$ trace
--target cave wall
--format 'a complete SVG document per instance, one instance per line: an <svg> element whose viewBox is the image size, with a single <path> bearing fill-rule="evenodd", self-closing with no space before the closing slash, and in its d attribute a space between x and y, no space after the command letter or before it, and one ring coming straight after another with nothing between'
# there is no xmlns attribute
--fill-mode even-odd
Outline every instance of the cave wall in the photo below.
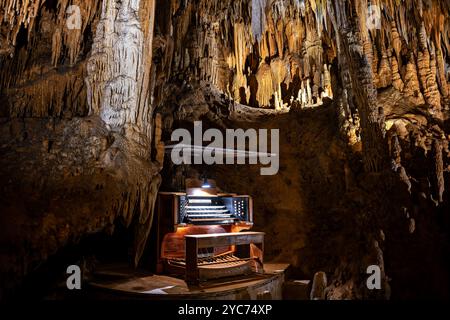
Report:
<svg viewBox="0 0 450 320"><path fill-rule="evenodd" d="M42 1L33 1L2 1L0 6L1 48L0 54L1 112L1 177L2 181L1 212L1 296L11 294L25 276L39 268L40 264L66 246L77 243L88 235L103 232L112 234L117 223L133 228L134 240L131 250L130 262L137 265L143 252L152 222L153 208L161 179L157 153L152 151L155 129L151 87L153 28L155 12L155 1L124 1Z"/></svg>

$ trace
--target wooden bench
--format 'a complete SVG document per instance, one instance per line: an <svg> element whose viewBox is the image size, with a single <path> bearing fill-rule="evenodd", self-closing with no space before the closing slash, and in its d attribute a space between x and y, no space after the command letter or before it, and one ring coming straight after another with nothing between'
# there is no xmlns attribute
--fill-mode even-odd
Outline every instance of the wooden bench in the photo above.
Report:
<svg viewBox="0 0 450 320"><path fill-rule="evenodd" d="M202 249L230 246L236 248L239 253L248 257L242 257L242 266L251 264L254 272L263 272L263 267L264 233L260 232L241 232L239 233L226 233L212 234L190 235L185 235L186 251L186 282L190 284L197 284L201 281L206 280L203 274L207 273L212 274L216 273L217 278L229 275L233 275L233 270L236 271L239 266L234 263L229 263L225 262L221 265L214 267L206 265L199 268L198 261L198 252Z"/></svg>

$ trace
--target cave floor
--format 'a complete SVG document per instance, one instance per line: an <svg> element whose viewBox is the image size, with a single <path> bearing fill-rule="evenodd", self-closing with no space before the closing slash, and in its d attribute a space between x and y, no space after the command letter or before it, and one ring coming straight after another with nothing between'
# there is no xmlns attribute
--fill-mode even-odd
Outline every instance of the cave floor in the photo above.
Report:
<svg viewBox="0 0 450 320"><path fill-rule="evenodd" d="M117 299L139 299L148 300L163 299L168 300L191 299L206 299L210 300L219 299L272 299L277 300L282 298L283 285L285 281L285 273L289 266L288 264L273 263L268 263L264 265L265 273L261 275L257 274L239 277L209 281L197 287L187 285L183 279L162 275L140 273L121 266L110 266L102 271L99 271L94 279L88 282L94 299L100 298Z"/></svg>

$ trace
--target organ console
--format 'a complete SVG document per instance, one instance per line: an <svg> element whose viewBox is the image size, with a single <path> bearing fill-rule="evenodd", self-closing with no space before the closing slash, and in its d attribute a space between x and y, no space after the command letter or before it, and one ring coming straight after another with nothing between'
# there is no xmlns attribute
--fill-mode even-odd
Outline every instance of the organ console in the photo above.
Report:
<svg viewBox="0 0 450 320"><path fill-rule="evenodd" d="M176 192L159 192L155 209L153 233L156 238L156 264L155 268L157 272L172 275L183 275L188 283L197 284L213 279L263 272L263 251L264 233L247 231L253 226L253 205L251 196L243 195L217 193L216 188L189 188L186 193Z"/></svg>

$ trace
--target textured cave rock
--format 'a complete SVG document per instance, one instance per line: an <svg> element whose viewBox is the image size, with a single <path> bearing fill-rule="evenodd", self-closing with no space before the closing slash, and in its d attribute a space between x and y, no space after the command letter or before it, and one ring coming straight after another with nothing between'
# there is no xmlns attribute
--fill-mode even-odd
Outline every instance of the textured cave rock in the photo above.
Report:
<svg viewBox="0 0 450 320"><path fill-rule="evenodd" d="M449 6L443 1L376 2L382 9L380 29L368 30L366 18L367 1L316 2L312 1L258 1L252 4L250 13L246 1L220 2L192 1L181 7L177 2L165 6L155 32L159 39L158 53L160 61L172 61L171 74L179 74L168 85L162 79L156 86L155 96L166 124L166 137L175 128L200 119L214 127L281 127L282 155L280 174L271 179L258 176L258 169L246 166L209 170L223 185L223 189L252 194L256 199L257 227L268 234L267 258L291 262L298 275L311 279L316 271L325 270L329 278L327 296L331 299L428 296L439 297L449 295L445 285L438 287L448 276L443 258L448 250L446 236L449 224L438 225L447 219L444 212L448 209L448 199L438 204L448 182L448 148L445 153L441 171L440 144L448 145L448 92L442 74L448 59L439 52L448 52ZM365 287L365 265L379 264L383 272L383 291L370 293ZM168 169L171 163L165 163L165 178L177 184L180 173L191 169ZM281 112L290 107L291 113L285 116L275 111L266 112L241 105L276 109ZM431 272L427 272L420 261L428 252ZM325 108L309 113L301 110L306 107L318 107L325 100ZM167 31L167 21L173 25L174 35ZM208 68L195 62L209 59ZM199 8L201 13L194 20L191 13ZM189 30L202 34L200 42ZM428 275L420 280L414 278L418 273ZM405 255L400 254L404 246L410 248ZM335 99L331 106L325 96ZM305 154L306 163L297 153ZM329 152L329 143L336 145ZM389 141L397 141L396 148ZM195 168L200 172L209 168ZM297 176L303 171L307 177ZM260 10L266 4L264 15Z"/></svg>
<svg viewBox="0 0 450 320"><path fill-rule="evenodd" d="M164 40L165 56L163 61L173 61L171 73L189 73L190 79L206 80L238 102L255 106L281 108L285 105L276 101L282 99L286 104L292 100L301 101L303 89L307 98L303 105L311 105L321 100L322 94L329 85L325 81L328 67L339 53L337 49L341 46L336 40L332 15L328 11L327 2L302 1L247 1L198 1L181 4L175 1L159 6L164 23L170 22L171 27L164 26L156 30L156 36ZM367 2L355 2L355 11L358 16L363 50L372 67L374 85L378 88L386 88L392 84L399 90L405 90L405 95L416 96L418 105L426 102L433 111L439 113L442 107L440 99L448 96L445 61L444 52L448 52L448 5L441 1L432 1L423 6L419 14L411 8L413 1L403 4L379 1L373 4L381 7L386 14L381 16L380 30L367 30L366 12ZM173 35L168 32L157 33L167 28L173 31ZM412 15L416 19L406 19Z"/></svg>
<svg viewBox="0 0 450 320"><path fill-rule="evenodd" d="M444 0L367 1L261 0L71 0L7 0L0 2L0 137L2 193L0 206L1 294L7 294L49 257L89 235L105 231L112 235L118 222L134 231L130 262L137 266L149 236L155 197L161 183L165 189L178 184L185 174L206 168L175 168L164 155L164 146L173 130L201 119L210 128L281 128L281 172L273 177L261 177L257 166L220 166L207 169L224 190L252 195L255 200L255 229L267 232L267 259L292 263L294 276L312 279L317 272L325 272L327 285L323 293L327 299L449 297L448 282L449 227L450 131L449 113L450 49L450 5ZM372 263L383 267L383 291L369 293L365 287L365 268ZM377 5L382 11L379 28L369 28L368 5ZM82 18L80 28L68 28L72 5L79 7Z"/></svg>
<svg viewBox="0 0 450 320"><path fill-rule="evenodd" d="M83 119L46 121L42 119L12 120L2 124L2 195L1 208L2 248L8 248L2 255L2 274L20 275L29 272L29 267L45 259L63 246L79 241L83 236L106 230L113 233L115 220L120 218L126 226L130 225L134 215L138 213L141 224L148 226L151 222L151 215L155 197L160 181L157 168L138 153L143 147L117 134L110 133L100 119L95 116ZM137 243L136 251L139 256L142 244ZM20 160L16 161L18 154Z"/></svg>
<svg viewBox="0 0 450 320"><path fill-rule="evenodd" d="M1 3L0 16L2 23L2 48L12 48L2 52L1 58L2 143L2 187L1 216L2 224L1 281L2 294L9 294L27 274L33 273L43 261L66 246L75 244L89 235L104 232L112 234L118 222L126 227L133 226L134 241L130 262L137 265L144 250L150 230L155 199L161 181L156 153L151 153L153 141L160 151L161 140L152 140L155 130L150 89L154 11L154 1L106 1L5 1ZM80 28L68 28L72 5L78 6L82 17Z"/></svg>

